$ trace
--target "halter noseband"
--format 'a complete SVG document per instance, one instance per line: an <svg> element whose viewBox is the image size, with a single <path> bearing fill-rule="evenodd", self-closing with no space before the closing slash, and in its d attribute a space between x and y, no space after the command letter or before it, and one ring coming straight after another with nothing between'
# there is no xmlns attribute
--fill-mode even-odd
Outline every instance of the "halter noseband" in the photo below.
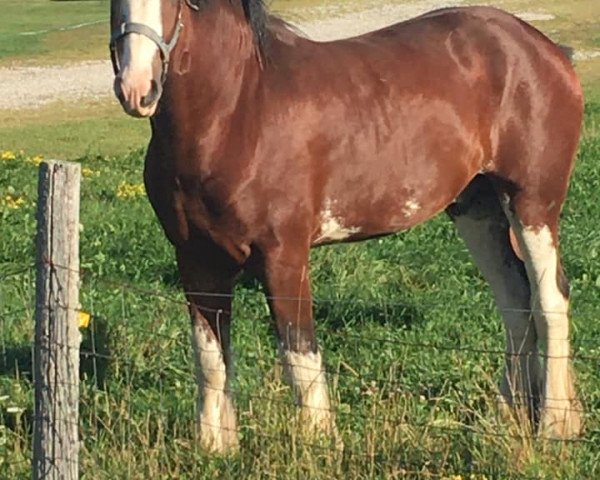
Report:
<svg viewBox="0 0 600 480"><path fill-rule="evenodd" d="M182 1L179 2L178 14L170 42L167 42L152 28L144 24L132 22L123 22L117 29L112 32L109 45L112 65L116 76L120 70L117 48L119 41L128 35L133 33L141 35L149 39L156 44L159 50L162 64L161 79L161 85L164 84L169 66L170 54L176 45L183 25L181 21L182 15ZM191 5L189 0L185 0L186 4Z"/></svg>

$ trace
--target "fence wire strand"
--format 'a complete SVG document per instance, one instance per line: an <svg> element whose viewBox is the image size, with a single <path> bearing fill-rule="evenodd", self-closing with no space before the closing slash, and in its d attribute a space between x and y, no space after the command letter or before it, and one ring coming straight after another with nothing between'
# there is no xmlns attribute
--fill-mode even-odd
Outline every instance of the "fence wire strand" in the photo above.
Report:
<svg viewBox="0 0 600 480"><path fill-rule="evenodd" d="M451 421L449 425L440 425L435 418L430 417L421 422L407 420L404 414L395 419L389 414L378 416L344 409L342 405L327 408L304 405L302 409L326 411L337 418L376 428L419 430L433 436L466 436L535 442L542 440L554 443L596 445L600 436L600 430L587 430L584 437L567 439L543 438L535 434L493 431L483 425L477 425L476 408L467 405L456 413L461 417L472 417L471 422ZM368 389L375 388L375 392L370 394L375 398L393 395L406 402L421 395L414 393L415 385L408 386L413 392L405 391L407 384L403 380L402 366L398 365L397 373L399 377L394 379L379 375L366 375L340 359L335 370L330 365L321 369L299 364L288 363L286 367L303 369L315 373L315 380L322 373L335 378L343 377L359 382L366 397ZM340 342L354 341L388 345L402 349L442 351L497 357L503 361L507 357L531 356L533 352L507 352L503 350L452 344L422 342L354 333L345 330L326 333L327 341ZM96 326L97 322L112 323L109 318L91 309L91 326L87 337L91 343L91 349L81 348L79 352L81 360L92 360L94 379L98 379L98 360L119 365L125 388L128 420L138 415L133 399L138 366L135 360L122 358L118 355L103 352L98 346L96 336ZM126 305L128 293L157 298L188 308L191 302L165 293L161 291L138 287L127 282L98 278L89 272L74 270L84 277L106 287L121 291L121 318L126 321L129 317ZM215 390L245 401L249 407L254 403L282 406L291 408L295 406L292 401L230 387L225 390L204 385L204 390ZM391 464L405 472L426 473L422 470L436 466L389 460L389 453L385 453L345 450L343 455ZM169 334L159 331L159 324L137 331L141 334L181 344L190 336L187 332ZM84 400L81 407L83 416L93 418L90 427L96 430L103 428L109 429L109 424ZM243 424L234 431L239 436L251 435L273 440L288 438L257 431L259 425ZM167 391L163 383L166 374L163 366L158 376L159 411L168 415L169 409L163 402ZM183 292L188 298L215 299L232 299L234 295L205 292ZM540 358L569 358L596 362L600 362L600 357L575 352L567 356L550 357L540 352ZM354 303L377 305L382 308L403 308L415 306L408 303L354 301ZM352 305L352 300L320 298L314 298L314 305L331 304ZM0 312L0 321L32 311L31 307ZM129 422L121 431L121 441L125 444L134 436L133 425ZM441 392L425 399L434 408L450 390L446 391L444 386ZM265 299L297 302L312 301L307 298L272 296ZM519 393L518 398L522 408L537 397ZM570 410L588 417L595 417L597 412L586 409L574 408ZM200 305L201 311L219 314L231 314L228 310L207 308ZM331 447L307 443L303 447L331 451ZM535 310L507 309L503 312L535 314ZM448 478L448 473L427 472L428 477ZM11 277L31 271L31 266L11 273ZM259 376L265 373L258 364L250 370ZM418 392L429 391L430 385L416 385ZM489 397L490 393L482 388L478 393L478 398ZM596 404L600 399L591 398L583 400L583 404ZM564 412L564 408L545 405L546 410L558 409ZM460 473L477 474L477 470L467 469ZM208 369L205 373L211 371L223 373L223 368ZM199 352L214 353L214 350L199 348ZM592 339L580 339L577 343L592 342ZM437 308L441 305L428 304L423 307ZM193 373L179 369L185 374L191 378ZM64 349L73 348L67 345L55 345ZM549 401L559 401L564 399L545 398ZM74 311L79 312L88 311L78 307ZM60 269L65 267L52 264L53 268ZM0 469L10 464L5 462L0 465ZM497 399L503 400L502 395L496 394ZM440 470L444 471L444 465L439 465ZM56 385L66 383L59 380ZM568 339L548 339L562 341ZM206 425L214 428L218 426Z"/></svg>

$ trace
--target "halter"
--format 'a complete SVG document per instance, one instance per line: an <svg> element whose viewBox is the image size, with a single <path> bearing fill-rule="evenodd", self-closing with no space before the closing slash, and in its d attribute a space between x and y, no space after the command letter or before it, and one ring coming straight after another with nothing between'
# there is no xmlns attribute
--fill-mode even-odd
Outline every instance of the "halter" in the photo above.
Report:
<svg viewBox="0 0 600 480"><path fill-rule="evenodd" d="M154 29L144 24L132 22L123 22L117 29L112 32L109 46L112 64L115 75L118 75L120 68L117 49L118 42L129 34L135 33L146 37L156 44L159 50L162 64L161 73L161 85L164 85L169 66L170 54L176 45L183 25L181 21L183 0L179 2L178 14L170 41L166 42ZM191 4L191 0L184 0L191 8L197 9L195 5Z"/></svg>

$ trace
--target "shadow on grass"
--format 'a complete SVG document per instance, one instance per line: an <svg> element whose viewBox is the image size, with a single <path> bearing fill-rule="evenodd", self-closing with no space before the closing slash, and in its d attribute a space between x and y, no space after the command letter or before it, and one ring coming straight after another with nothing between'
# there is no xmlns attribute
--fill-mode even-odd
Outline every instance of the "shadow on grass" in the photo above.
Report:
<svg viewBox="0 0 600 480"><path fill-rule="evenodd" d="M417 305L411 305L408 301L400 303L388 304L384 302L346 302L316 301L314 307L314 317L324 322L330 330L335 331L366 323L374 323L395 328L404 327L408 329L425 322L425 316Z"/></svg>
<svg viewBox="0 0 600 480"><path fill-rule="evenodd" d="M106 384L106 377L110 361L110 355L106 320L100 317L93 317L89 329L82 331L82 341L80 347L80 380L94 384L97 388L104 389ZM33 359L34 355L32 343L23 345L9 345L4 348L0 357L0 376L8 376L23 379L29 382L33 382Z"/></svg>

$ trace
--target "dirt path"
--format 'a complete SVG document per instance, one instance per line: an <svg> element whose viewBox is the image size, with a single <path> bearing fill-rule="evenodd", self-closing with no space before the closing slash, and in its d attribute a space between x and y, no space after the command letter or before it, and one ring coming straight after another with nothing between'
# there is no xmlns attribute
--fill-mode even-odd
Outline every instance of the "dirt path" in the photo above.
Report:
<svg viewBox="0 0 600 480"><path fill-rule="evenodd" d="M46 67L24 67L0 68L0 109L10 109L33 108L59 100L94 99L110 96L112 85L112 70L109 61L97 61ZM463 0L422 0L400 5L394 4L384 5L354 13L341 15L331 6L318 8L316 12L323 20L306 22L294 21L301 31L311 38L319 40L329 40L352 36L412 17L436 8L462 4ZM522 16L527 20L534 20L525 12Z"/></svg>

